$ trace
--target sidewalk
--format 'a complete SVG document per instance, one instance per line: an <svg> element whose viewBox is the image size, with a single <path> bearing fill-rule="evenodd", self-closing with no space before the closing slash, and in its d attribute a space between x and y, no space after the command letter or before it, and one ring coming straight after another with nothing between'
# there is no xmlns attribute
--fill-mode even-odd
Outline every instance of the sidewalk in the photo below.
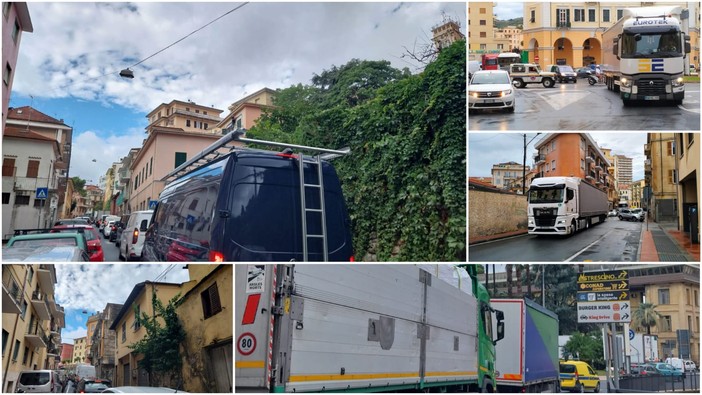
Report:
<svg viewBox="0 0 702 395"><path fill-rule="evenodd" d="M675 223L663 223L649 222L647 231L645 222L643 225L638 261L643 262L700 262L700 245L691 243L688 235L678 230Z"/></svg>

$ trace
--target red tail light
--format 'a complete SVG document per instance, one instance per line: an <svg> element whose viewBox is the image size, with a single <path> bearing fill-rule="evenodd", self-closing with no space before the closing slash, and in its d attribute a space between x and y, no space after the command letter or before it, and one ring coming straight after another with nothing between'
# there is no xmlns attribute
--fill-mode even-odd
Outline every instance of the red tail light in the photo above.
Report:
<svg viewBox="0 0 702 395"><path fill-rule="evenodd" d="M136 244L138 239L139 233L139 231L136 227L133 232L133 235L132 244Z"/></svg>
<svg viewBox="0 0 702 395"><path fill-rule="evenodd" d="M297 155L285 153L277 153L276 156L292 159L297 159L298 157Z"/></svg>
<svg viewBox="0 0 702 395"><path fill-rule="evenodd" d="M355 258L353 255L349 258L349 262L355 262Z"/></svg>
<svg viewBox="0 0 702 395"><path fill-rule="evenodd" d="M212 262L224 262L224 257L222 253L220 252L214 251L210 251L209 254L209 261Z"/></svg>

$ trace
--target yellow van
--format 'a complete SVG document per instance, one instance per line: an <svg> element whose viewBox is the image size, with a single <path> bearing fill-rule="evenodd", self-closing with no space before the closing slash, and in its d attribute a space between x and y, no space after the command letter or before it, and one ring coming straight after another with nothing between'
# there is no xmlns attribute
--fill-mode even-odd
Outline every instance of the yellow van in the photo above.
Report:
<svg viewBox="0 0 702 395"><path fill-rule="evenodd" d="M562 390L567 390L573 392L583 392L586 390L594 390L594 392L600 392L600 381L599 377L587 362L579 361L560 361L560 385Z"/></svg>

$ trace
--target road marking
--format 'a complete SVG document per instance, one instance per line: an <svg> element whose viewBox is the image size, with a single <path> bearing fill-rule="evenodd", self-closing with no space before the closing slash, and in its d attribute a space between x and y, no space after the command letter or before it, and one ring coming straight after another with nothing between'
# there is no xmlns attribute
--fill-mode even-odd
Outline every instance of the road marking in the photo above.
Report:
<svg viewBox="0 0 702 395"><path fill-rule="evenodd" d="M600 241L614 231L614 229L609 230L609 231L599 238L586 247L570 257L563 262L569 262L571 261L581 254Z"/></svg>
<svg viewBox="0 0 702 395"><path fill-rule="evenodd" d="M700 112L699 108L696 110L688 109L681 105L676 106L682 110L693 113L699 114Z"/></svg>
<svg viewBox="0 0 702 395"><path fill-rule="evenodd" d="M537 93L540 97L550 105L554 110L558 111L567 106L577 102L583 99L590 94L588 91L574 91L566 93L558 91L559 92L547 93Z"/></svg>

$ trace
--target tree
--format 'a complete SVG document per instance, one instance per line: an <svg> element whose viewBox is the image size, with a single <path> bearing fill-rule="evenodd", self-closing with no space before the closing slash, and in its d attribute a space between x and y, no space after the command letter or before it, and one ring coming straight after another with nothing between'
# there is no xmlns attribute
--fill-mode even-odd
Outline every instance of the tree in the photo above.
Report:
<svg viewBox="0 0 702 395"><path fill-rule="evenodd" d="M143 359L139 362L139 366L145 369L154 380L153 384L162 384L163 378L181 383L181 375L182 359L180 353L180 344L185 338L185 332L176 312L176 308L181 304L180 294L173 297L165 307L154 291L151 298L154 311L154 315L150 317L143 311L139 316L139 311L134 307L137 318L136 322L146 329L146 334L142 339L128 347L136 352L144 355ZM163 319L164 325L159 322L159 318Z"/></svg>
<svg viewBox="0 0 702 395"><path fill-rule="evenodd" d="M641 303L637 308L632 314L632 325L635 329L639 330L645 328L647 329L647 334L651 335L650 328L657 325L658 320L663 316L655 310L657 306L651 303Z"/></svg>
<svg viewBox="0 0 702 395"><path fill-rule="evenodd" d="M603 366L603 346L600 331L593 331L588 334L579 332L573 333L568 342L563 346L564 357L568 359L573 359L575 358L589 363L594 366Z"/></svg>
<svg viewBox="0 0 702 395"><path fill-rule="evenodd" d="M506 266L507 280L507 290L508 288L507 295L510 298L514 297L513 296L513 282L512 278L513 266L512 264L507 264Z"/></svg>

